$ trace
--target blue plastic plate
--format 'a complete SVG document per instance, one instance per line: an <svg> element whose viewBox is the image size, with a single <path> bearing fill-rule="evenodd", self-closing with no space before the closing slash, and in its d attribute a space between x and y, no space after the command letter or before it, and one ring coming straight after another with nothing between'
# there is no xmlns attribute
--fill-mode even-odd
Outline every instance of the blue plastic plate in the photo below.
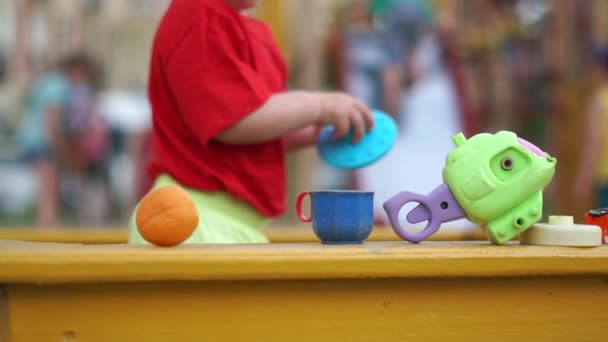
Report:
<svg viewBox="0 0 608 342"><path fill-rule="evenodd" d="M330 126L323 129L317 142L317 148L321 158L326 162L334 167L341 169L355 169L364 167L373 163L382 158L393 146L397 136L398 130L395 122L388 114L374 109L373 114L375 118L374 128L365 134L361 140L356 144L352 142L352 132L345 137L340 139L336 139L332 137L334 127Z"/></svg>

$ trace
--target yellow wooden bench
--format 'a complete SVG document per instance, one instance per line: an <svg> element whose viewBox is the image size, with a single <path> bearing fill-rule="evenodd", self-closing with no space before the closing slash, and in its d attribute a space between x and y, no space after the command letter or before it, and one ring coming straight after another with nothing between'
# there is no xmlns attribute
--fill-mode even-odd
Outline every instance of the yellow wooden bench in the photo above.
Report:
<svg viewBox="0 0 608 342"><path fill-rule="evenodd" d="M53 242L95 244L117 244L126 243L128 238L128 230L121 228L86 228L82 227L50 229L46 230L30 228L0 228L0 240L13 240L43 242ZM319 242L311 228L306 226L299 226L295 227L272 227L265 229L265 233L271 242L281 243L296 242ZM487 240L485 234L480 228L474 229L459 231L441 230L430 238L431 241ZM377 226L373 231L368 240L373 241L398 241L402 240L389 227Z"/></svg>
<svg viewBox="0 0 608 342"><path fill-rule="evenodd" d="M0 241L0 341L16 342L33 341L262 341L451 341L606 341L608 326L608 247L578 248L521 246L517 243L494 247L485 241L455 242L426 242L416 245L402 241L374 242L351 246L330 246L313 243L246 245L185 245L174 248L120 245L90 245Z"/></svg>

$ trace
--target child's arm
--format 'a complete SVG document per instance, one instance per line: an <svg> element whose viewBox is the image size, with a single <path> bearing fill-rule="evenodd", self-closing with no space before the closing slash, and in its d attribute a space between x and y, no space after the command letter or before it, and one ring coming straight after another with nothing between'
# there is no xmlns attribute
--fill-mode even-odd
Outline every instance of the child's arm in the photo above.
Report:
<svg viewBox="0 0 608 342"><path fill-rule="evenodd" d="M312 125L335 125L335 137L340 138L353 131L353 140L358 141L373 124L373 117L369 108L360 101L343 93L326 93L302 91L293 91L277 93L270 89L262 74L251 65L242 59L239 47L232 43L236 38L232 31L223 26L215 26L214 21L201 21L200 26L193 26L192 30L180 40L179 49L164 53L159 51L158 67L162 69L174 100L180 111L180 118L197 137L203 145L212 140L234 145L262 143L284 137ZM151 88L151 93L165 90Z"/></svg>
<svg viewBox="0 0 608 342"><path fill-rule="evenodd" d="M353 141L358 142L365 132L373 127L373 117L369 108L360 101L343 93L322 93L302 91L293 91L273 95L257 110L215 136L216 140L228 144L251 144L276 139L313 125L332 125L336 127L334 137L341 138L348 134L350 130L354 130Z"/></svg>
<svg viewBox="0 0 608 342"><path fill-rule="evenodd" d="M290 134L286 138L286 146L287 150L295 150L309 147L315 144L323 127L319 126L313 125Z"/></svg>

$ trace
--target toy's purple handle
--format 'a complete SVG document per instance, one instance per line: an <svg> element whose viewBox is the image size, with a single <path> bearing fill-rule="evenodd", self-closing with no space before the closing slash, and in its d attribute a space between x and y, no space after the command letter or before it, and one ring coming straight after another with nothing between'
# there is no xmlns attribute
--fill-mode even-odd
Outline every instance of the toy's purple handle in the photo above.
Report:
<svg viewBox="0 0 608 342"><path fill-rule="evenodd" d="M436 232L442 223L465 217L466 215L452 194L448 186L444 183L427 195L423 195L410 192L401 192L386 201L383 206L388 215L389 221L394 231L402 238L413 243L418 243L426 239ZM404 205L411 202L416 202L420 204L407 215L408 222L412 223L416 223L428 220L428 224L421 232L415 233L409 233L399 224L399 212Z"/></svg>
<svg viewBox="0 0 608 342"><path fill-rule="evenodd" d="M441 223L439 220L434 219L431 214L427 226L421 231L417 233L411 233L406 231L399 223L399 212L404 205L411 202L417 202L426 207L430 211L426 204L427 196L409 192L401 192L384 202L383 206L388 215L389 221L394 231L403 239L414 243L418 243L428 238L438 230Z"/></svg>
<svg viewBox="0 0 608 342"><path fill-rule="evenodd" d="M547 154L540 149L540 148L526 140L521 138L517 138L518 142L532 152L541 157L545 157L546 155Z"/></svg>

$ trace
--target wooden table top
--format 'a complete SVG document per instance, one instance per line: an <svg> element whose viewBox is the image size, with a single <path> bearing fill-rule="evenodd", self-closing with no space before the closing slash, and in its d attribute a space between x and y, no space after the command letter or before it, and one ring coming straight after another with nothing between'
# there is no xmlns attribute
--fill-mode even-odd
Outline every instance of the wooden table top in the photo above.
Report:
<svg viewBox="0 0 608 342"><path fill-rule="evenodd" d="M485 241L453 242L426 242L416 245L404 241L380 242L367 242L361 245L323 245L319 243L201 245L183 245L172 248L163 248L150 246L114 245L91 245L12 241L1 241L0 246L0 283L36 283L178 281L239 280L296 279L408 278L431 277L474 277L608 274L608 247L584 248L534 246L523 246L516 242L501 246L494 246Z"/></svg>
<svg viewBox="0 0 608 342"><path fill-rule="evenodd" d="M0 227L0 240L12 240L46 242L80 243L87 244L119 244L126 243L128 239L128 230L124 228L72 227L66 227L50 229L38 229L27 227L18 228L14 227ZM319 242L309 226L295 226L293 227L271 227L264 230L265 235L274 243L300 242ZM453 230L440 230L428 239L431 241L487 240L485 234L481 228L477 227L459 231ZM378 226L372 232L367 241L402 241L390 227Z"/></svg>

